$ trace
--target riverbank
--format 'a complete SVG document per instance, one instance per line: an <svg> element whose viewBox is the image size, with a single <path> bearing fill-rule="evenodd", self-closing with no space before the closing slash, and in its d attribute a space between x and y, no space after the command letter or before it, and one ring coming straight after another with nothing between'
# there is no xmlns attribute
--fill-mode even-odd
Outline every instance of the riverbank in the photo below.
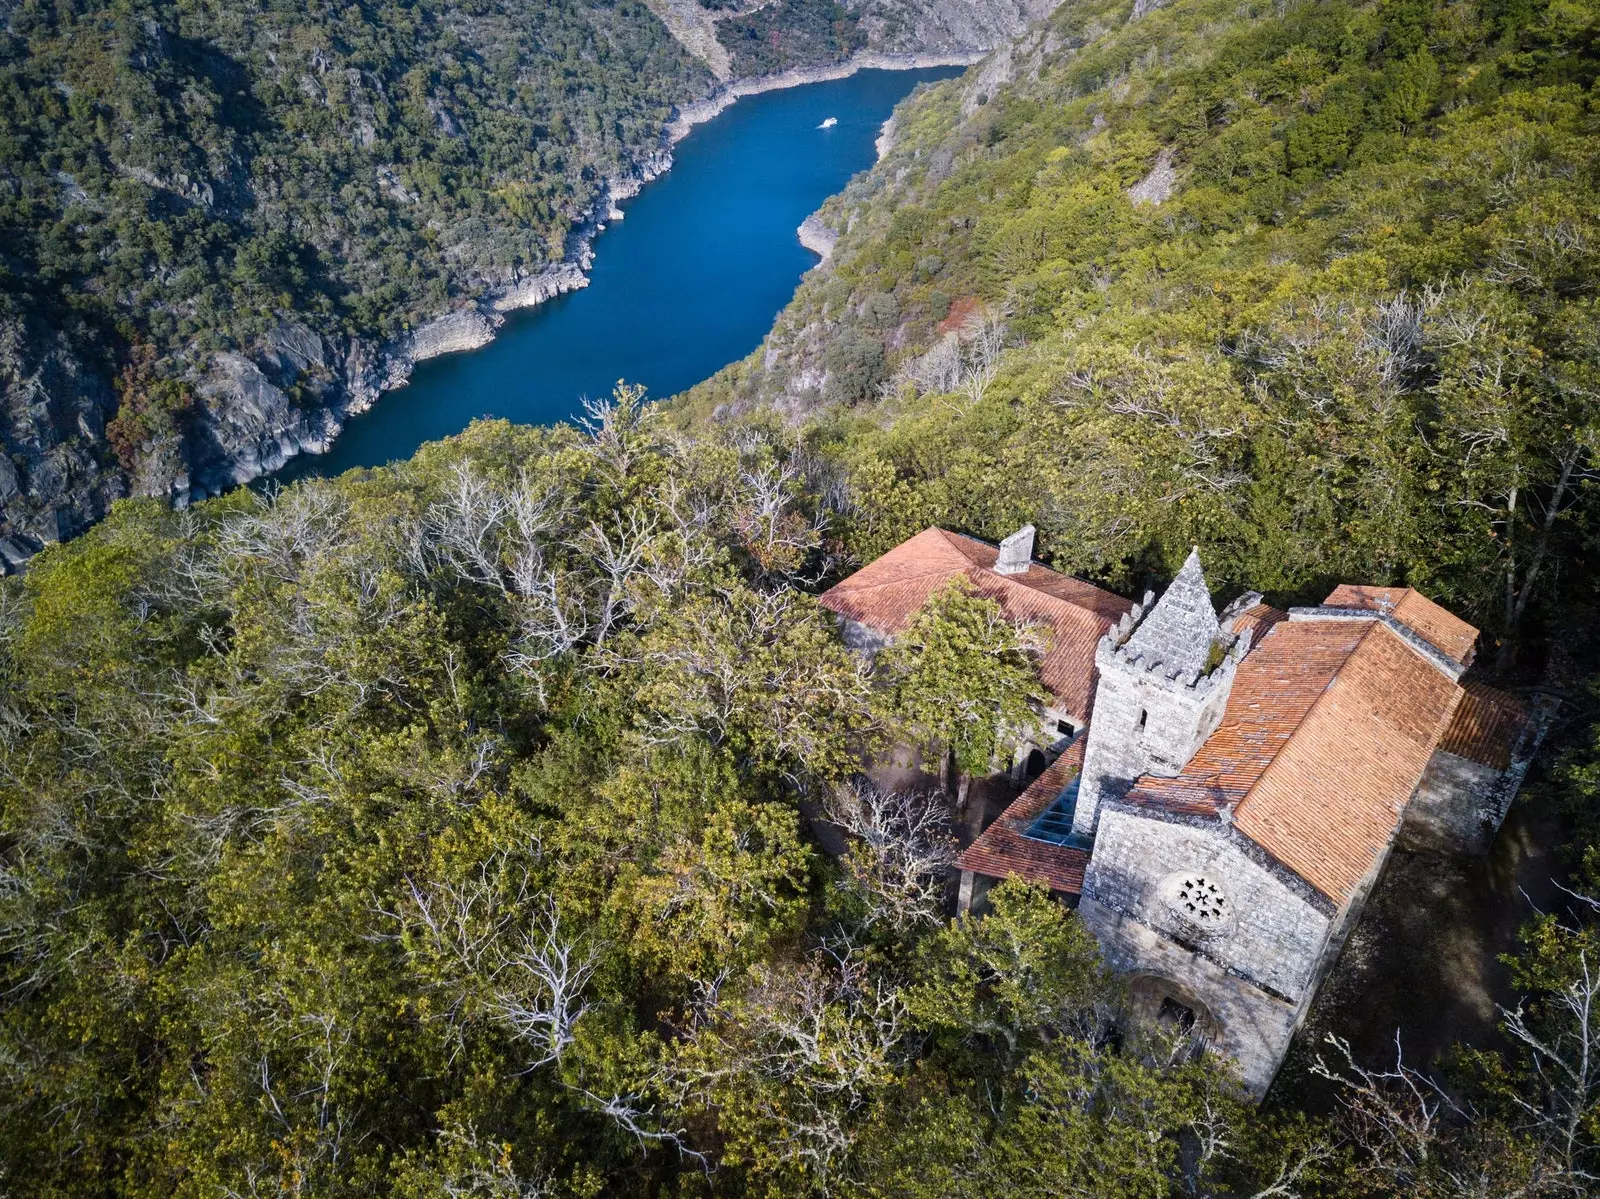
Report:
<svg viewBox="0 0 1600 1199"><path fill-rule="evenodd" d="M887 54L862 52L829 67L803 67L757 78L737 78L702 98L682 105L661 133L662 145L625 176L609 179L569 242L565 260L500 291L491 291L475 305L443 314L383 349L382 358L392 364L381 392L404 387L417 363L444 355L481 349L493 340L502 322L496 315L523 309L589 285L589 270L594 264L594 243L610 221L621 221L626 215L621 206L672 169L672 149L698 126L715 119L744 98L848 78L862 70L929 70L938 67L971 67L993 51L952 54ZM808 218L798 232L802 246L816 255L829 259L839 235L816 218ZM894 117L889 117L876 144L879 159L893 146Z"/></svg>
<svg viewBox="0 0 1600 1199"><path fill-rule="evenodd" d="M589 286L597 239L611 223L625 219L624 205L674 166L674 148L696 127L724 113L742 98L845 79L870 70L903 71L970 66L987 55L966 52L934 55L859 54L839 64L729 82L704 97L681 106L663 128L658 146L642 156L627 174L607 179L582 221L571 231L563 260L490 289L473 300L422 323L402 336L378 345L357 337L335 343L300 325L288 326L261 348L262 363L237 354L218 361L202 385L197 458L189 475L176 479L170 497L181 503L204 498L279 472L298 457L326 455L351 419L370 412L383 395L407 387L417 366L432 359L483 349L495 340L509 315ZM326 382L309 406L291 399L292 386L279 386L273 362L291 362ZM836 235L819 221L809 222L799 238L806 249L826 259ZM273 339L295 343L295 351L286 355Z"/></svg>
<svg viewBox="0 0 1600 1199"><path fill-rule="evenodd" d="M814 68L797 68L771 76L734 80L702 99L680 107L677 116L666 127L665 137L668 146L674 145L685 137L698 125L715 118L742 98L784 89L847 78L863 70L911 70L970 66L983 60L991 51L949 54L903 55L868 52L859 53L840 63Z"/></svg>
<svg viewBox="0 0 1600 1199"><path fill-rule="evenodd" d="M721 115L740 99L782 90L848 78L864 70L916 70L970 66L987 58L988 51L953 54L899 55L864 51L840 63L818 68L799 68L775 75L730 81L703 98L681 106L662 132L662 145L626 176L609 178L583 222L573 231L565 260L505 289L487 294L475 305L441 315L383 349L382 356L389 367L384 392L404 386L416 364L444 354L479 349L491 342L503 320L495 315L533 306L586 285L595 254L594 241L609 223L626 217L621 206L673 167L672 149L696 127ZM823 258L829 257L839 234L810 217L798 232L802 245ZM876 145L879 160L893 144L894 119L890 116Z"/></svg>
<svg viewBox="0 0 1600 1199"><path fill-rule="evenodd" d="M580 400L608 395L620 377L647 387L651 395L670 396L693 386L755 350L818 257L794 236L798 226L875 160L875 140L895 106L919 84L954 78L958 67L908 72L862 70L853 77L751 97L675 146L675 166L625 207L626 219L608 225L584 287L527 312L507 312L504 324L463 318L438 330L459 345L494 340L472 353L450 353L419 364L410 382L365 416L354 417L325 456L308 456L277 478L283 481L308 474L327 475L410 457L421 444L454 434L482 416L540 425L569 419L580 411ZM408 356L448 348L443 339L407 346Z"/></svg>

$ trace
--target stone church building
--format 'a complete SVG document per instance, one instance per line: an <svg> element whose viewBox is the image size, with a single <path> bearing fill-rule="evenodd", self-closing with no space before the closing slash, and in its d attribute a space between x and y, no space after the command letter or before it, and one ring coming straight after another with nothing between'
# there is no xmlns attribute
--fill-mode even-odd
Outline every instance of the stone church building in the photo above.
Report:
<svg viewBox="0 0 1600 1199"><path fill-rule="evenodd" d="M1126 976L1136 1016L1194 1030L1235 1061L1249 1091L1264 1094L1395 845L1442 852L1482 852L1499 828L1542 734L1543 720L1509 695L1461 679L1472 662L1478 630L1411 589L1343 585L1317 606L1280 611L1252 592L1216 611L1196 552L1162 595L1136 604L1033 562L1030 526L997 546L934 528L917 535L825 593L821 602L840 616L849 643L870 651L895 635L934 591L959 576L1013 619L1046 624L1053 636L1040 673L1051 703L1017 755L1016 770L1031 784L960 856L962 910L979 910L992 882L1014 876L1040 883L1077 909L1113 967Z"/></svg>

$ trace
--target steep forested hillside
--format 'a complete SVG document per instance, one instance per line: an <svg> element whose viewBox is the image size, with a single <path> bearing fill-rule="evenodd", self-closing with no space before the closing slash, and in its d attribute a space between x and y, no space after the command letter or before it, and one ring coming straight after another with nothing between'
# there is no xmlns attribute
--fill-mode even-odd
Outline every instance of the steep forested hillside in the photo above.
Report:
<svg viewBox="0 0 1600 1199"><path fill-rule="evenodd" d="M0 571L42 544L82 531L117 494L200 495L274 469L300 448L323 449L349 411L368 405L421 355L480 343L493 326L475 304L530 302L576 283L576 266L545 273L582 255L577 240L609 188L629 188L667 163L660 136L677 105L712 92L729 62L704 60L704 39L685 48L644 0L389 0L371 5L181 2L77 3L28 0L0 7ZM934 0L867 0L848 11L808 2L722 12L726 40L782 52L733 55L740 73L835 63L856 48L970 50L994 45L1048 6L1040 0L990 0L972 7ZM409 344L401 334L460 308L468 319ZM754 42L730 22L760 21ZM700 21L714 14L679 0Z"/></svg>
<svg viewBox="0 0 1600 1199"><path fill-rule="evenodd" d="M0 46L0 426L8 461L0 471L0 534L35 543L79 531L125 490L182 494L206 453L224 460L242 447L183 444L202 384L223 351L251 352L291 403L307 404L372 385L369 344L566 257L572 228L587 216L607 178L626 177L651 152L674 105L708 88L711 78L638 0L343 5L177 3L76 4L34 0L6 6ZM215 429L226 430L231 407L249 417L261 372L241 365L219 383Z"/></svg>
<svg viewBox="0 0 1600 1199"><path fill-rule="evenodd" d="M847 465L857 499L877 517L863 555L938 521L996 536L1033 519L1059 564L1118 578L1157 563L1169 568L1197 541L1228 579L1286 593L1315 593L1330 577L1406 578L1465 610L1497 636L1515 635L1585 541L1595 422L1599 149L1593 95L1596 9L1570 4L1304 4L1288 9L1199 1L1144 12L1090 1L1070 4L1015 50L913 102L899 120L899 148L823 212L844 233L831 264L808 280L763 349L694 396L697 412L776 409L812 427L815 444Z"/></svg>
<svg viewBox="0 0 1600 1199"><path fill-rule="evenodd" d="M214 498L183 511L140 499L0 584L0 1194L60 1196L846 1196L850 1199L1588 1196L1600 1170L1600 852L1600 744L1586 692L1596 673L1591 479L1596 429L1594 12L1572 3L1072 3L1037 34L903 113L893 154L826 212L844 233L832 265L809 280L762 353L669 409L624 388L581 429L482 424L393 468ZM950 710L973 715L958 748L972 765L1035 686L1037 639L974 596L946 592L873 667L848 653L811 593L857 560L929 521L992 535L1028 519L1057 563L1115 584L1157 582L1195 540L1229 593L1248 583L1291 598L1331 577L1412 581L1473 612L1520 654L1485 655L1507 686L1543 673L1564 688L1569 717L1541 786L1570 840L1568 909L1533 918L1510 965L1502 1041L1431 1062L1351 1060L1338 1042L1303 1047L1323 1068L1255 1111L1180 1027L1143 1033L1118 1022L1123 996L1076 917L1039 890L1005 883L984 920L946 919L952 807L938 791L868 787L857 766L891 744L948 750Z"/></svg>

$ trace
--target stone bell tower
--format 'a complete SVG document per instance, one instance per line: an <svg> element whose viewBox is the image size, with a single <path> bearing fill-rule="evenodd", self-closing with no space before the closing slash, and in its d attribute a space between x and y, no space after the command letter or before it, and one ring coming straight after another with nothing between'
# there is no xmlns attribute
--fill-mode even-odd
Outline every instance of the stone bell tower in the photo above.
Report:
<svg viewBox="0 0 1600 1199"><path fill-rule="evenodd" d="M1224 633L1210 596L1196 548L1158 602L1151 606L1152 592L1104 636L1097 649L1098 681L1073 824L1074 838L1092 839L1102 798L1122 796L1141 774L1176 777L1221 720L1238 662L1248 650L1248 633L1236 639Z"/></svg>

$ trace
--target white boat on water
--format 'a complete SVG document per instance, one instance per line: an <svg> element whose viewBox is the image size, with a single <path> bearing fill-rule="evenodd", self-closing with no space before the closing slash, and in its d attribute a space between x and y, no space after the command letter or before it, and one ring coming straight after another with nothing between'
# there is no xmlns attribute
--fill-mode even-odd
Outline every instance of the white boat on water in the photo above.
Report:
<svg viewBox="0 0 1600 1199"><path fill-rule="evenodd" d="M832 128L838 124L838 118L830 116L819 125L819 129L828 129Z"/></svg>

